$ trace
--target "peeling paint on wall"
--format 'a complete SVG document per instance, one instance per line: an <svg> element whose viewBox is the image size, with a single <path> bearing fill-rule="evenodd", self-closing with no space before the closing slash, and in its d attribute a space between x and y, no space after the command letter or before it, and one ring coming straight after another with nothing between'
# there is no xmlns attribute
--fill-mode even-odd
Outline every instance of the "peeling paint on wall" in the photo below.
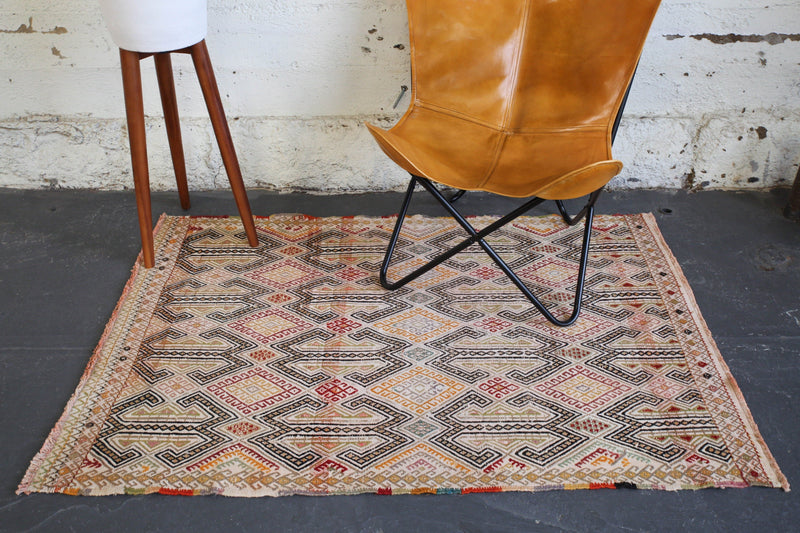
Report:
<svg viewBox="0 0 800 533"><path fill-rule="evenodd" d="M691 38L698 40L705 39L715 44L729 44L743 42L753 43L756 42L765 42L771 45L783 44L786 41L800 41L800 34L795 34L771 33L764 35L743 35L730 33L723 35L704 33L705 34L691 35Z"/></svg>
<svg viewBox="0 0 800 533"><path fill-rule="evenodd" d="M55 26L53 29L44 31L38 32L33 28L33 17L29 17L28 24L22 24L15 30L10 30L0 29L0 33L6 33L29 34L35 33L50 34L64 34L69 32L65 27L61 26Z"/></svg>
<svg viewBox="0 0 800 533"><path fill-rule="evenodd" d="M55 26L52 30L44 31L41 33L48 34L63 34L68 33L67 29L61 26Z"/></svg>
<svg viewBox="0 0 800 533"><path fill-rule="evenodd" d="M691 35L689 37L697 40L701 40L705 39L715 44L729 44L743 42L751 43L760 42L765 42L771 45L781 44L787 41L800 41L800 34L773 33L762 35L751 34L746 35L730 33L728 34L715 34L707 33ZM686 36L679 34L667 34L662 36L671 41L684 38Z"/></svg>
<svg viewBox="0 0 800 533"><path fill-rule="evenodd" d="M33 26L32 17L30 17L28 25L24 24L24 23L19 26L16 30L0 30L0 33L34 33Z"/></svg>

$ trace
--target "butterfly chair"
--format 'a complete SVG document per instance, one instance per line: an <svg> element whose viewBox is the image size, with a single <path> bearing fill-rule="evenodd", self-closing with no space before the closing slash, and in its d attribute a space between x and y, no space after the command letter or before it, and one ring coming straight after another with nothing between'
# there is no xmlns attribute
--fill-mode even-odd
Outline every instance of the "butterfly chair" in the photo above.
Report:
<svg viewBox="0 0 800 533"><path fill-rule="evenodd" d="M390 290L401 287L477 242L535 307L555 326L572 325L580 312L594 208L602 187L622 170L622 163L611 158L611 145L651 21L660 3L656 0L407 0L412 62L412 103L402 119L388 131L366 124L384 152L412 176L380 272L381 285ZM571 316L559 321L487 243L485 237L546 200L554 200L566 224L573 225L585 219L576 291ZM423 185L468 233L470 237L394 283L387 280L387 273L416 184ZM511 197L528 198L523 205L478 232L451 204L466 190L480 190ZM589 195L584 209L570 217L562 201ZM449 201L433 182L461 190Z"/></svg>

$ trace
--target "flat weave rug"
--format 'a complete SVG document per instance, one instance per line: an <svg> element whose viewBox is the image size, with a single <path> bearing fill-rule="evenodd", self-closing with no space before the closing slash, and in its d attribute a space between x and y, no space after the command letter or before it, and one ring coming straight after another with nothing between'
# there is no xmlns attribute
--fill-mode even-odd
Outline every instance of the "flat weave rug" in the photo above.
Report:
<svg viewBox="0 0 800 533"><path fill-rule="evenodd" d="M790 488L763 441L734 380L716 348L681 270L662 238L652 215L596 216L582 313L576 324L565 329L549 325L477 246L470 248L404 288L391 292L380 287L376 276L395 218L313 218L300 215L280 215L256 219L262 245L248 248L238 218L162 217L156 229L156 268L136 267L73 397L22 481L18 491L91 495L160 493L253 496L348 494L457 493L593 488L686 489L753 485ZM567 228L557 216L521 218L492 236L489 241L558 315L566 314L575 282L582 228ZM406 222L392 279L465 236L452 220L414 216ZM491 217L472 218L477 228L489 223Z"/></svg>

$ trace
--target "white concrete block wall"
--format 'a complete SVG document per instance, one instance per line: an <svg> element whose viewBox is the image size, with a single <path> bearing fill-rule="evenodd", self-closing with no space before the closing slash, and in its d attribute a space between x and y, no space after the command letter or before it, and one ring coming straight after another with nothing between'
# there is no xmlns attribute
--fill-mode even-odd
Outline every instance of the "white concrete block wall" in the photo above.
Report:
<svg viewBox="0 0 800 533"><path fill-rule="evenodd" d="M398 190L405 187L406 177L378 149L362 124L365 119L389 127L409 104L407 95L396 110L391 106L409 77L407 22L403 0L210 0L208 44L247 185L279 190L344 191ZM791 183L800 161L800 2L796 0L663 0L649 37L614 152L626 165L611 187L757 188ZM95 0L4 0L0 5L0 186L23 188L85 188L118 189L132 186L117 51L105 28ZM174 57L190 185L193 190L227 187L227 180L215 145L189 57ZM145 61L143 67L152 189L174 189L174 184L152 61Z"/></svg>

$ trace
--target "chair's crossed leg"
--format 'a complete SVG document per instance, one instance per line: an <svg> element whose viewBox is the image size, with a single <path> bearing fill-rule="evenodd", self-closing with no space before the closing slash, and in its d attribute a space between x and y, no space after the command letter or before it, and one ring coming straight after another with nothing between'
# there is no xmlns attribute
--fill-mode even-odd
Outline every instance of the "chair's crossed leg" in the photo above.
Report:
<svg viewBox="0 0 800 533"><path fill-rule="evenodd" d="M585 223L577 283L572 312L566 320L559 320L548 310L489 244L484 240L487 236L546 200L536 197L531 199L513 211L479 231L474 228L451 204L458 195L449 201L442 194L428 179L413 174L380 270L380 282L383 287L392 290L399 288L437 266L473 244L477 243L546 319L558 326L568 326L575 322L580 312L591 233L595 201L599 198L600 190L591 194L585 207L575 217L570 217L561 201L556 201L559 211L567 224L574 225L585 217ZM395 282L388 281L387 275L391 260L417 183L422 185L448 212L469 235L466 239Z"/></svg>

